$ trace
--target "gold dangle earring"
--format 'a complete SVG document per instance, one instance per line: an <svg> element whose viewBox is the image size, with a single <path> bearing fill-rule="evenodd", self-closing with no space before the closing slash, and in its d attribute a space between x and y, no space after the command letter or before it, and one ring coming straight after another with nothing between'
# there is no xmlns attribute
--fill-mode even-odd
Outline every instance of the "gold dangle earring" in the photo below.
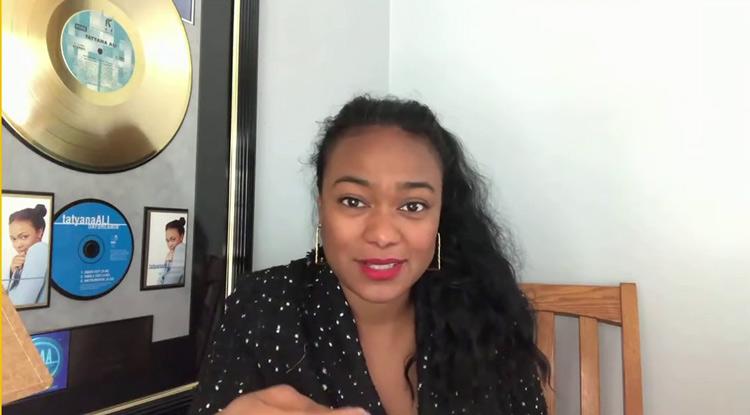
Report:
<svg viewBox="0 0 750 415"><path fill-rule="evenodd" d="M439 232L437 234L437 242L436 257L437 267L428 268L427 271L440 271L441 269L441 236Z"/></svg>

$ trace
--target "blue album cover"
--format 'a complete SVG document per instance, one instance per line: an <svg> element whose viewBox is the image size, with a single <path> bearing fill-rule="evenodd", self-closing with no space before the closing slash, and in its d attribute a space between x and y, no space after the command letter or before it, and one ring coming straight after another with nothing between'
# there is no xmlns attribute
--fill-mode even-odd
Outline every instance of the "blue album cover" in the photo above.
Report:
<svg viewBox="0 0 750 415"><path fill-rule="evenodd" d="M33 342L40 354L43 361L53 378L53 382L51 387L42 393L46 393L67 388L69 351L70 330L63 330L61 331L32 335L31 337Z"/></svg>

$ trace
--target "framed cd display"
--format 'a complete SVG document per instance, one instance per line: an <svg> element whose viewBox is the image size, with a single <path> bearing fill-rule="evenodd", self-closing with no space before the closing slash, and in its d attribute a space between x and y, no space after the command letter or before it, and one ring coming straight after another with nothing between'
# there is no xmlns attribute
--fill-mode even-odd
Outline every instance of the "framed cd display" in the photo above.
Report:
<svg viewBox="0 0 750 415"><path fill-rule="evenodd" d="M55 207L50 203L45 221L50 253L47 307L25 310L22 315L29 333L69 332L67 378L66 387L3 405L2 414L186 414L211 335L233 282L252 271L259 0L189 0L191 24L184 23L173 0L3 0L3 54L8 64L3 66L3 151L2 176L5 187L43 192L54 188ZM55 356L47 346L45 356Z"/></svg>
<svg viewBox="0 0 750 415"><path fill-rule="evenodd" d="M188 224L188 211L184 209L177 209L146 207L144 211L144 227L141 281L141 290L148 290L181 287L185 286L185 277L188 236L187 228Z"/></svg>
<svg viewBox="0 0 750 415"><path fill-rule="evenodd" d="M51 222L54 205L54 195L50 193L2 190L2 235L6 235L6 241L2 245L2 283L16 309L20 310L45 307L49 306L50 296L49 272L50 268L50 247L52 243L52 229Z"/></svg>

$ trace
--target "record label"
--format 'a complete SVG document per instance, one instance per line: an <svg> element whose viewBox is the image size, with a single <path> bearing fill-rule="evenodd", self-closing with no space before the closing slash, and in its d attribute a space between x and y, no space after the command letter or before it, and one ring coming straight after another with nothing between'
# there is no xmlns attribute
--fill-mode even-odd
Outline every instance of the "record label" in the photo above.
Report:
<svg viewBox="0 0 750 415"><path fill-rule="evenodd" d="M114 206L99 200L88 199L75 202L60 210L55 217L53 227L54 237L52 251L52 260L51 277L53 285L64 295L77 299L92 299L105 295L116 287L125 276L131 263L133 251L133 236L127 220Z"/></svg>
<svg viewBox="0 0 750 415"><path fill-rule="evenodd" d="M132 44L126 31L115 19L99 11L85 10L72 15L63 28L61 39L62 52L64 61L68 69L75 78L90 89L99 92L113 92L125 86L132 76L135 66L135 57Z"/></svg>

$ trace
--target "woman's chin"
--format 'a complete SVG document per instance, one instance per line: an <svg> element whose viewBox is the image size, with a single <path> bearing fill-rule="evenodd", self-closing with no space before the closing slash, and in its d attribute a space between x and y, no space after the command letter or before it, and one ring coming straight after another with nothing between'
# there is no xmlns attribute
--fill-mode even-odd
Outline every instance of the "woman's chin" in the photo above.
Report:
<svg viewBox="0 0 750 415"><path fill-rule="evenodd" d="M376 304L384 304L400 302L406 297L408 298L410 287L402 287L395 284L386 284L370 285L363 286L353 287L353 293L366 302Z"/></svg>

